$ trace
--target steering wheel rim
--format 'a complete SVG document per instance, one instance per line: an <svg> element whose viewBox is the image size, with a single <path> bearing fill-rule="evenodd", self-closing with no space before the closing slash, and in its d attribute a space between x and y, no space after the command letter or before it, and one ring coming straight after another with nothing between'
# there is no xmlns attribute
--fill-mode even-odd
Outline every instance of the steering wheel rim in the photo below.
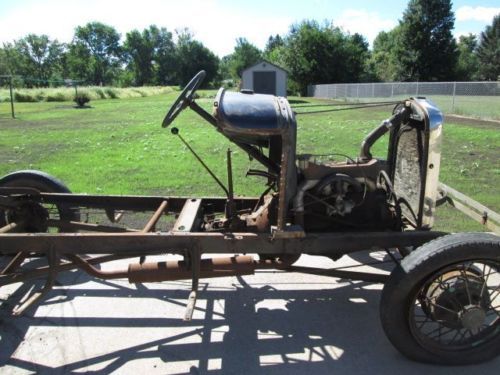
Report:
<svg viewBox="0 0 500 375"><path fill-rule="evenodd" d="M173 122L180 112L186 108L192 100L195 93L200 86L206 75L206 73L203 69L194 76L184 88L176 100L170 108L165 117L162 123L162 127L165 128L169 126Z"/></svg>

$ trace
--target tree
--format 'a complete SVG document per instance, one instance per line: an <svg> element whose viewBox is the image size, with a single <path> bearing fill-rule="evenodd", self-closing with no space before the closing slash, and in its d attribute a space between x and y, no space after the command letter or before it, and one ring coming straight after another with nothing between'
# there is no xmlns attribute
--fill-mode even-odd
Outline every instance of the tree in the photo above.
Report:
<svg viewBox="0 0 500 375"><path fill-rule="evenodd" d="M262 54L260 50L252 44L245 38L238 38L236 41L236 45L234 51L231 55L230 69L232 76L236 79L241 78L243 70L256 63L262 59Z"/></svg>
<svg viewBox="0 0 500 375"><path fill-rule="evenodd" d="M126 34L126 37L124 45L124 50L128 64L129 69L134 72L135 80L135 84L140 86L151 83L153 78L153 64L154 42L150 32L146 29L142 33L137 30L134 30Z"/></svg>
<svg viewBox="0 0 500 375"><path fill-rule="evenodd" d="M3 48L0 48L0 76L3 75L8 75L9 73L9 67L8 62L5 51Z"/></svg>
<svg viewBox="0 0 500 375"><path fill-rule="evenodd" d="M345 50L346 59L347 76L350 77L352 82L368 81L370 77L366 72L366 66L370 56L370 52L368 48L369 45L365 38L359 33L354 33L356 34L346 36Z"/></svg>
<svg viewBox="0 0 500 375"><path fill-rule="evenodd" d="M172 39L172 34L164 28L159 29L156 25L152 25L145 29L141 32L134 30L126 34L126 39L124 45L124 49L129 69L134 73L136 85L153 84L171 84L174 77L172 70L175 57L175 46Z"/></svg>
<svg viewBox="0 0 500 375"><path fill-rule="evenodd" d="M279 34L274 35L276 36L271 35L268 39L264 52L264 54L267 54L274 50L274 49L282 47L286 44Z"/></svg>
<svg viewBox="0 0 500 375"><path fill-rule="evenodd" d="M61 58L63 51L63 46L57 40L51 41L47 35L40 35L30 34L19 40L15 41L13 45L6 46L5 50L7 54L12 73L21 75L35 79L28 83L29 85L42 86L47 86L51 78L55 75L60 75L61 65Z"/></svg>
<svg viewBox="0 0 500 375"><path fill-rule="evenodd" d="M219 62L219 70L218 74L222 81L223 80L229 80L232 78L230 70L232 68L230 67L231 61L231 55L227 55L223 57L222 57Z"/></svg>
<svg viewBox="0 0 500 375"><path fill-rule="evenodd" d="M90 83L94 83L94 76L92 62L92 56L88 48L82 43L70 43L66 52L63 57L64 75L78 80Z"/></svg>
<svg viewBox="0 0 500 375"><path fill-rule="evenodd" d="M478 44L476 36L472 34L460 36L458 44L458 57L456 71L456 79L462 81L468 81L478 79L479 61L477 55L477 50Z"/></svg>
<svg viewBox="0 0 500 375"><path fill-rule="evenodd" d="M454 17L450 0L410 0L400 22L401 32L400 42L397 49L397 56L400 61L398 75L401 80L411 80L432 81L453 79L457 57L456 43L452 33L454 26Z"/></svg>
<svg viewBox="0 0 500 375"><path fill-rule="evenodd" d="M480 41L477 51L478 58L480 62L480 74L483 79L488 80L497 80L500 75L500 13L494 17L491 27L489 24L481 34Z"/></svg>
<svg viewBox="0 0 500 375"><path fill-rule="evenodd" d="M23 75L23 68L21 65L23 59L21 54L19 50L11 43L4 43L2 48L0 57L1 61L1 66L0 75Z"/></svg>
<svg viewBox="0 0 500 375"><path fill-rule="evenodd" d="M367 63L367 69L375 80L388 81L393 81L399 79L399 61L397 57L397 51L401 28L398 26L388 32L382 31L378 34L373 43L373 47L371 56Z"/></svg>
<svg viewBox="0 0 500 375"><path fill-rule="evenodd" d="M352 39L339 29L326 24L321 26L315 21L303 21L302 23L293 25L286 39L286 48L284 58L292 80L296 83L301 94L305 96L308 84L343 82L357 82L361 78L357 75L362 70L358 66L348 67L348 64L359 64L355 57L349 54L359 53L360 43L359 36Z"/></svg>
<svg viewBox="0 0 500 375"><path fill-rule="evenodd" d="M285 54L286 47L284 39L280 35L276 34L275 36L269 36L263 55L264 59L265 59L277 65L282 67L286 67Z"/></svg>
<svg viewBox="0 0 500 375"><path fill-rule="evenodd" d="M187 30L185 30L178 33L178 39L176 48L177 64L177 82L182 86L186 85L193 76L201 70L206 70L206 76L202 86L206 87L217 77L219 61L217 57L199 41L194 40L192 34Z"/></svg>
<svg viewBox="0 0 500 375"><path fill-rule="evenodd" d="M156 35L155 51L154 56L156 83L160 85L170 85L176 82L176 47L174 43L172 33L165 28L160 28Z"/></svg>
<svg viewBox="0 0 500 375"><path fill-rule="evenodd" d="M122 55L122 51L120 45L120 36L116 30L112 27L98 22L91 22L83 26L78 26L75 31L75 35L73 41L73 48L70 47L70 52L77 54L70 60L78 65L78 59L83 59L80 63L89 67L86 70L89 75L85 78L95 84L107 84L111 83L119 67Z"/></svg>

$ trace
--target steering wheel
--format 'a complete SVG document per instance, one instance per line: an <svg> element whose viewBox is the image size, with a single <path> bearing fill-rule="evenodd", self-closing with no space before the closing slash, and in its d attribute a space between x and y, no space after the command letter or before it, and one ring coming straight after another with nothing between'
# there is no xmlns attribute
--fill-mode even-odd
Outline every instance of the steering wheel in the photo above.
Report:
<svg viewBox="0 0 500 375"><path fill-rule="evenodd" d="M186 108L191 102L196 91L200 86L206 75L206 71L202 70L196 74L185 87L168 112L165 117L162 123L162 127L166 128L168 126L173 122L180 112Z"/></svg>

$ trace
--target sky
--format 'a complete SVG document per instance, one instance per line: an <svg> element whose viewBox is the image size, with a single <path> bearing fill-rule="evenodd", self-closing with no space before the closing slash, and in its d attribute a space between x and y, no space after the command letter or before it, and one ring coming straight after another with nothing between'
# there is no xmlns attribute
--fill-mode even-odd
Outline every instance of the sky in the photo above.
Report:
<svg viewBox="0 0 500 375"><path fill-rule="evenodd" d="M380 31L387 31L396 26L407 5L407 0L244 0L62 0L0 0L0 43L9 42L23 37L30 33L45 34L61 42L70 42L76 26L80 26L92 21L98 21L113 26L124 37L127 32L136 29L141 30L152 24L172 30L188 28L194 33L194 37L220 57L232 53L236 38L243 36L262 50L269 36L277 34L285 35L291 25L304 19L314 19L319 22L328 21L350 33L361 33L371 43ZM479 34L492 20L493 16L500 13L500 0L456 0L452 2L456 18L454 34L458 36L470 33Z"/></svg>

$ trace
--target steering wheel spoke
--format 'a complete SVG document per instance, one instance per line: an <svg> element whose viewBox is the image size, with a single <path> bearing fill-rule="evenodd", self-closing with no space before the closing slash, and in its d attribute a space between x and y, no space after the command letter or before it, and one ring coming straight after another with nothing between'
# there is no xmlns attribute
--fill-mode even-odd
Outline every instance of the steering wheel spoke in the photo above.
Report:
<svg viewBox="0 0 500 375"><path fill-rule="evenodd" d="M162 127L166 128L172 123L179 114L181 112L194 100L194 95L197 90L201 85L207 73L203 70L196 74L184 88L179 96L173 104L166 115L162 123Z"/></svg>

